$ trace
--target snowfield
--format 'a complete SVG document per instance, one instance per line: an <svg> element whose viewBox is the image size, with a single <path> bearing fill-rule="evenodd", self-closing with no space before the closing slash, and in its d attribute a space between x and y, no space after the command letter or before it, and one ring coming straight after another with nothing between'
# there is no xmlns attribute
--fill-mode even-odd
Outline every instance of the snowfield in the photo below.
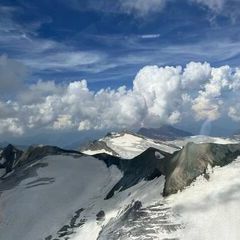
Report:
<svg viewBox="0 0 240 240"><path fill-rule="evenodd" d="M215 167L212 172L208 181L204 177L199 177L192 185L182 192L169 197L168 201L174 212L180 216L185 226L181 234L181 239L188 240L196 239L203 240L225 240L229 239L234 240L238 240L240 235L240 216L239 212L240 200L240 156L237 160L224 167Z"/></svg>
<svg viewBox="0 0 240 240"><path fill-rule="evenodd" d="M159 141L144 137L139 135L126 132L122 132L124 133L113 133L109 136L107 136L99 140L105 142L108 147L110 148L115 152L122 158L126 159L130 159L140 154L150 147L152 147L161 150L165 152L172 153L180 149L172 143L168 143L161 141ZM95 150L91 150L87 149L82 152L89 155L99 154L97 153L107 153L111 155L112 153L103 149Z"/></svg>
<svg viewBox="0 0 240 240"><path fill-rule="evenodd" d="M112 153L104 149L100 149L98 150L86 150L82 151L84 154L92 156L93 155L104 153L110 155L112 155Z"/></svg>
<svg viewBox="0 0 240 240"><path fill-rule="evenodd" d="M69 156L49 156L39 161L28 169L25 170L26 176L21 173L15 177L20 182L13 185L11 181L0 185L0 210L1 208L0 225L1 239L8 240L18 239L21 240L41 240L53 233L58 231L70 218L75 211L81 208L85 208L90 205L100 197L100 198L109 191L108 187L109 183L113 184L121 178L121 173L115 167L107 168L104 163L91 157L86 157L76 158Z"/></svg>
<svg viewBox="0 0 240 240"><path fill-rule="evenodd" d="M94 207L97 209L103 209L106 213L106 220L102 222L100 227L94 220L94 215L92 220L80 229L72 239L77 240L95 240L100 231L99 240L107 240L118 239L122 240L133 239L154 239L158 240L169 239L175 239L190 240L194 239L203 240L224 240L229 239L234 240L238 240L240 235L240 215L238 214L240 203L240 157L237 160L225 167L217 167L209 170L210 177L209 181L200 176L193 184L183 191L166 198L162 198L161 193L163 189L164 181L162 177L149 182L141 182L135 186L123 192L119 193L106 202L104 201L98 203L99 205ZM129 204L136 200L141 201L144 215L138 218L128 219L122 223L121 217ZM102 232L99 230L103 228Z"/></svg>

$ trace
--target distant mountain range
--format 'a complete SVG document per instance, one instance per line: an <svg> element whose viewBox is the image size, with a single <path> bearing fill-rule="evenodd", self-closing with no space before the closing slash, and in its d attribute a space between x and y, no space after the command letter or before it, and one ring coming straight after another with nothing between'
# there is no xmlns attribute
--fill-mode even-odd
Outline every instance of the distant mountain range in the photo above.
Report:
<svg viewBox="0 0 240 240"><path fill-rule="evenodd" d="M185 137L192 136L193 134L189 132L175 128L175 127L169 125L165 125L159 128L141 128L138 132L138 134L140 134L146 137L154 139L163 140L176 140L174 139Z"/></svg>

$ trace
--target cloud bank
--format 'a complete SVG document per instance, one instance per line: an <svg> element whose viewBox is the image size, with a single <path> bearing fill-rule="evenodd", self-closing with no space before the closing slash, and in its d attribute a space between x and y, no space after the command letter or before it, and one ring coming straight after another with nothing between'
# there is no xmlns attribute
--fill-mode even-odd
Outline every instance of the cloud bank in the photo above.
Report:
<svg viewBox="0 0 240 240"><path fill-rule="evenodd" d="M219 119L226 115L234 121L240 121L239 109L240 95L239 96L240 84L240 68L232 68L228 66L224 66L216 68L212 67L207 63L190 62L184 68L180 66L175 67L171 66L162 67L154 66L147 66L141 69L137 74L133 82L133 89L128 89L124 86L114 90L109 88L100 90L96 92L92 91L88 88L86 80L75 81L68 84L57 84L52 81L47 82L39 81L35 84L29 86L18 94L15 100L0 100L0 133L23 134L32 130L40 129L71 130L115 129L130 128L135 128L143 126L153 127L157 127L163 124L174 124L179 122L192 120L197 121L203 120L212 121Z"/></svg>

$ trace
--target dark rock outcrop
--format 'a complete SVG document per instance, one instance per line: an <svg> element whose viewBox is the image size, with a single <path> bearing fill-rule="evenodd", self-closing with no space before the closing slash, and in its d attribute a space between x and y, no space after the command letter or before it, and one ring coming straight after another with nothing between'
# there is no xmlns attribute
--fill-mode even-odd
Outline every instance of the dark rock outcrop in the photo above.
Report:
<svg viewBox="0 0 240 240"><path fill-rule="evenodd" d="M93 151L104 150L110 153L114 156L118 156L118 153L116 152L107 145L104 141L99 140L95 140L91 142L84 147L79 150L82 151L88 150Z"/></svg>
<svg viewBox="0 0 240 240"><path fill-rule="evenodd" d="M240 155L240 144L229 144L201 143L203 144L188 143L184 148L172 154L167 153L153 148L150 148L138 156L130 160L122 159L104 154L99 154L94 156L106 163L107 166L115 165L123 172L123 176L107 195L105 199L109 199L113 196L115 191L123 191L135 185L142 180L151 180L162 175L165 175L165 184L163 192L164 197L182 190L193 182L198 176L203 175L207 178L209 177L207 172L208 166L212 167L217 166L224 166L230 163Z"/></svg>
<svg viewBox="0 0 240 240"><path fill-rule="evenodd" d="M4 148L0 154L0 161L1 159L0 167L1 169L5 169L5 173L2 175L4 175L12 171L15 166L17 166L19 160L23 153L24 152L20 150L13 146L14 145L9 144Z"/></svg>
<svg viewBox="0 0 240 240"><path fill-rule="evenodd" d="M107 195L106 198L107 199L111 198L114 194L115 191L122 191L128 188L133 186L143 179L147 180L151 180L155 178L165 174L166 169L165 168L166 164L165 162L169 160L171 156L171 154L152 148L150 148L138 156L130 160L124 160L122 159L118 160L116 164L123 173L123 177L120 180L112 189ZM159 154L162 156L159 159Z"/></svg>
<svg viewBox="0 0 240 240"><path fill-rule="evenodd" d="M22 155L20 159L20 165L22 165L38 160L50 155L60 155L64 154L65 155L74 154L81 155L81 153L77 151L69 150L65 150L55 146L51 146L45 145L47 146L30 146Z"/></svg>
<svg viewBox="0 0 240 240"><path fill-rule="evenodd" d="M96 220L99 221L103 221L105 218L105 212L102 210L100 211L96 214Z"/></svg>
<svg viewBox="0 0 240 240"><path fill-rule="evenodd" d="M10 144L8 146L3 149L0 153L0 169L4 169L1 172L0 177L5 177L8 172L9 174L12 170L17 169L20 167L41 159L47 156L52 155L70 155L68 154L80 156L82 155L80 152L71 150L66 150L59 148L55 146L30 146L27 150L23 151Z"/></svg>

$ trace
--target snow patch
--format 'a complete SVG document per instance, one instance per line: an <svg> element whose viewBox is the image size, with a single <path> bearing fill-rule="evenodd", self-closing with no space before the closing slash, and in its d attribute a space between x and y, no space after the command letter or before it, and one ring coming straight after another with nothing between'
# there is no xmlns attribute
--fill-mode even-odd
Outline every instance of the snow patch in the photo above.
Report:
<svg viewBox="0 0 240 240"><path fill-rule="evenodd" d="M116 134L111 134L111 135L101 139L101 141L105 142L107 146L113 150L115 152L122 158L127 159L131 159L135 157L143 152L147 149L151 147L158 149L165 152L172 153L179 149L176 145L176 148L173 144L169 145L168 143L157 141L147 138L135 135L136 134L126 133L114 133ZM98 153L102 152L103 154L107 151L103 149L104 150L98 150ZM87 152L91 154L92 156L92 152ZM83 152L86 153L86 151ZM113 153L108 153L111 154Z"/></svg>

